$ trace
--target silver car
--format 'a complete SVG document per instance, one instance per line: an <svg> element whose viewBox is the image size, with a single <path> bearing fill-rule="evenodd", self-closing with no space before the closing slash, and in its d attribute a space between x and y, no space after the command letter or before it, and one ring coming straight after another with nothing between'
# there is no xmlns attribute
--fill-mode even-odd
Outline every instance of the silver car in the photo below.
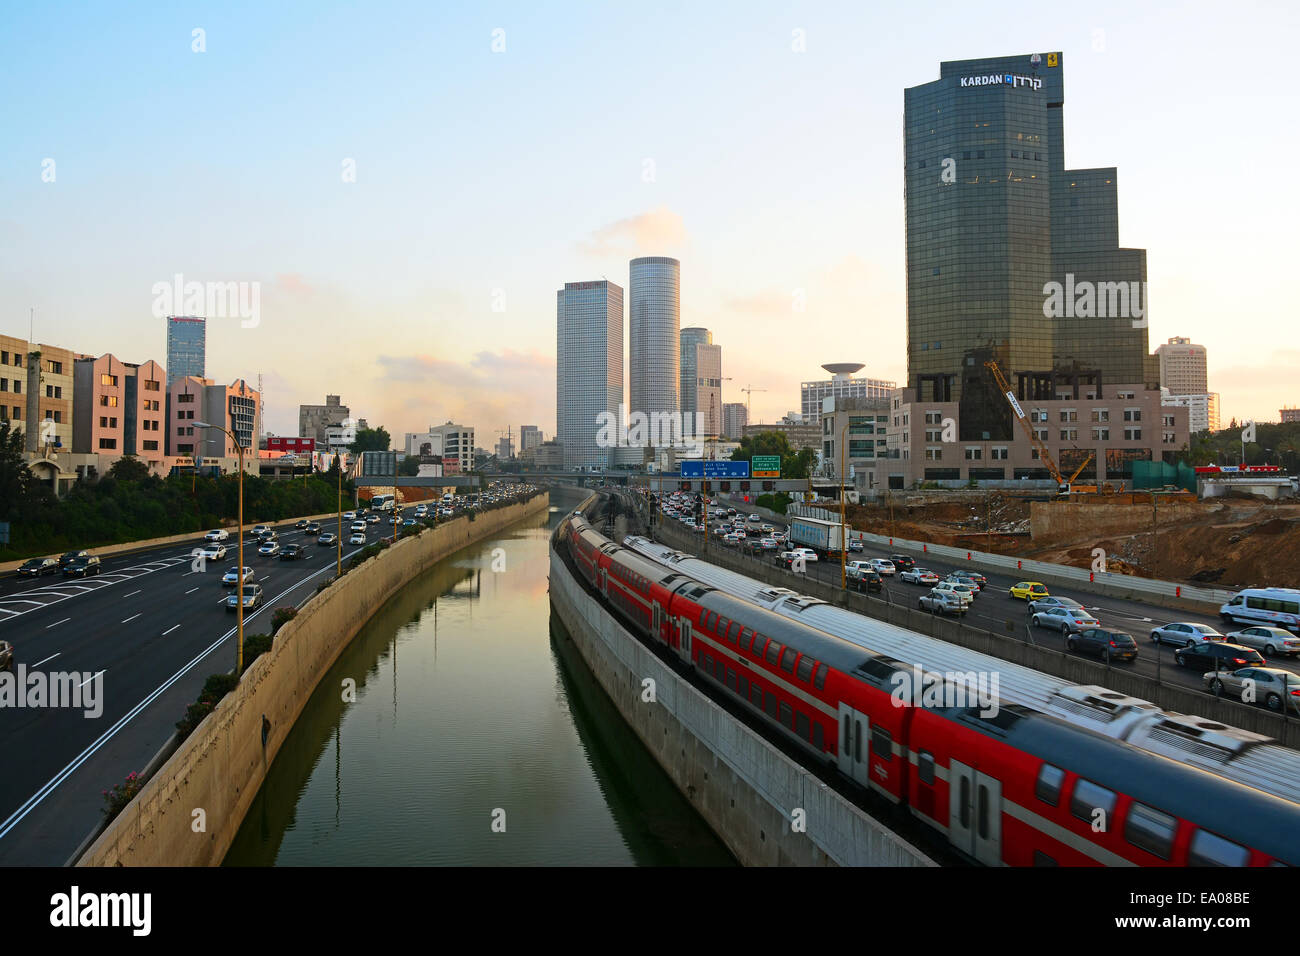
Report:
<svg viewBox="0 0 1300 956"><path fill-rule="evenodd" d="M1262 703L1271 710L1280 711L1282 700L1290 700L1292 710L1300 711L1300 676L1282 669L1255 666L1241 668L1234 671L1207 672L1202 679L1213 694L1230 696L1248 703Z"/></svg>
<svg viewBox="0 0 1300 956"><path fill-rule="evenodd" d="M1270 657L1300 654L1300 638L1288 631L1278 628L1266 626L1251 626L1225 635L1229 642L1251 647L1261 651Z"/></svg>
<svg viewBox="0 0 1300 956"><path fill-rule="evenodd" d="M967 606L953 591L941 590L936 588L920 596L918 600L918 608L929 611L933 613L961 615L966 614Z"/></svg>
<svg viewBox="0 0 1300 956"><path fill-rule="evenodd" d="M1184 647L1189 647L1201 641L1223 641L1227 639L1210 625L1188 622L1175 622L1153 629L1149 639L1158 644L1168 644Z"/></svg>
<svg viewBox="0 0 1300 956"><path fill-rule="evenodd" d="M263 588L257 584L245 584L242 588L242 600L245 612L259 607L264 598ZM233 592L226 599L226 610L233 611L237 609L240 597Z"/></svg>
<svg viewBox="0 0 1300 956"><path fill-rule="evenodd" d="M1029 612L1032 613L1054 607L1066 607L1080 609L1084 606L1072 599L1062 597L1050 596L1040 598L1029 601L1028 606Z"/></svg>
<svg viewBox="0 0 1300 956"><path fill-rule="evenodd" d="M234 587L239 581L241 576L238 568L232 567L224 575L222 581L223 587ZM242 581L246 584L252 582L254 578L254 572L252 568L248 567L243 567Z"/></svg>
<svg viewBox="0 0 1300 956"><path fill-rule="evenodd" d="M1032 624L1037 627L1055 628L1063 634L1072 634L1088 628L1098 628L1101 624L1085 610L1081 608L1055 607L1041 610L1032 615Z"/></svg>

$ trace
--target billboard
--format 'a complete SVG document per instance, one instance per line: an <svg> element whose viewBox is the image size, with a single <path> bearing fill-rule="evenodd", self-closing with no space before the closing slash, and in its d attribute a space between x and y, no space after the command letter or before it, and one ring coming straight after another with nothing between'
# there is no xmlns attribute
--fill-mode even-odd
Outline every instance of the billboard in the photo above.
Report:
<svg viewBox="0 0 1300 956"><path fill-rule="evenodd" d="M746 479L750 477L750 462L746 461L681 461L680 466L680 477L684 479Z"/></svg>
<svg viewBox="0 0 1300 956"><path fill-rule="evenodd" d="M781 464L781 457L777 454L767 456L754 456L751 462L753 478L780 478Z"/></svg>

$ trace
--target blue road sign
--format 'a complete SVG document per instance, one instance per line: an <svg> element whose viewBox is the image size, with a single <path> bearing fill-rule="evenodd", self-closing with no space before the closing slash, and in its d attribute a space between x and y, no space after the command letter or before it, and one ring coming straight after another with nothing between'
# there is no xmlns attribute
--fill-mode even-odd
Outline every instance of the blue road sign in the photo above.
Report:
<svg viewBox="0 0 1300 956"><path fill-rule="evenodd" d="M681 468L680 477L684 479L692 478L713 480L724 479L748 479L750 475L750 461L715 461L683 461L679 464Z"/></svg>

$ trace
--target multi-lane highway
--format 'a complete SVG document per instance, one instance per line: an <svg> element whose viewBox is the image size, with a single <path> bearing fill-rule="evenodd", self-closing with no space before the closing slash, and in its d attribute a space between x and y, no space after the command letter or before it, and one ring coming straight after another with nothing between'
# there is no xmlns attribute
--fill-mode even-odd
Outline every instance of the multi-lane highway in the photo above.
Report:
<svg viewBox="0 0 1300 956"><path fill-rule="evenodd" d="M233 533L225 560L196 563L191 552L204 541L172 545L103 560L103 574L87 579L7 577L0 581L0 637L15 646L15 663L41 672L72 672L78 681L102 682L102 714L89 717L83 709L0 706L0 864L62 865L101 818L102 791L144 767L165 742L209 675L234 668L236 615L223 605L230 590L221 586L222 575L237 562ZM261 556L246 538L245 561L265 590L265 604L245 615L245 634L269 633L271 613L278 607L302 605L335 570L336 547L323 547L287 522L276 526L280 544L304 544L305 555L296 562ZM384 523L367 526L370 543L391 532L390 515ZM345 522L344 562L362 547L348 544ZM335 531L334 522L324 522L324 530Z"/></svg>
<svg viewBox="0 0 1300 956"><path fill-rule="evenodd" d="M1049 593L1078 601L1104 626L1131 633L1139 644L1139 660L1134 664L1116 664L1117 669L1133 667L1139 673L1181 686L1204 689L1201 671L1178 667L1172 646L1154 644L1148 639L1152 629L1166 623L1180 621L1209 624L1226 633L1240 626L1222 624L1217 617L1194 611L1181 612L1140 601L1104 597L1078 588L1052 586ZM956 570L976 570L987 577L988 584L963 616L966 623L1008 639L1064 650L1065 638L1055 630L1030 626L1025 602L1008 596L1009 586L1028 577L1011 577L1002 569L913 555L919 565L937 572L941 578ZM915 608L918 599L929 587L905 583L896 576L884 578L885 590L869 597ZM839 559L806 564L806 576L838 587L841 577ZM726 548L727 553L742 555L754 563L755 570L774 567L776 558L769 554L747 555L741 550ZM890 556L890 551L867 542L862 552L850 552L850 561ZM1300 674L1300 661L1293 657L1268 658L1267 665ZM657 518L698 543L702 538L671 517L658 514ZM743 501L720 496L720 507L732 507L745 516L751 513ZM710 509L710 547L724 547L711 533L716 521ZM786 531L787 523L764 517L763 521Z"/></svg>

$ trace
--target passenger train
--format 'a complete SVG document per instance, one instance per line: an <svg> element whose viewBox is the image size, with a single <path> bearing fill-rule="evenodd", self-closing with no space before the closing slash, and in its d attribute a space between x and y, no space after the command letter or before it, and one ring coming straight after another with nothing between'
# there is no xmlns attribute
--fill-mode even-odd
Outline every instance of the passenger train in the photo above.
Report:
<svg viewBox="0 0 1300 956"><path fill-rule="evenodd" d="M664 648L715 690L746 708L774 734L792 742L816 762L870 790L932 828L963 856L987 865L1293 865L1300 861L1300 805L1006 700L993 710L976 705L921 706L920 688L900 681L897 674L913 675L913 662L862 646L730 594L677 567L668 567L605 538L577 511L557 529L557 538L580 577L638 634ZM899 698L899 686L912 686L912 698Z"/></svg>

